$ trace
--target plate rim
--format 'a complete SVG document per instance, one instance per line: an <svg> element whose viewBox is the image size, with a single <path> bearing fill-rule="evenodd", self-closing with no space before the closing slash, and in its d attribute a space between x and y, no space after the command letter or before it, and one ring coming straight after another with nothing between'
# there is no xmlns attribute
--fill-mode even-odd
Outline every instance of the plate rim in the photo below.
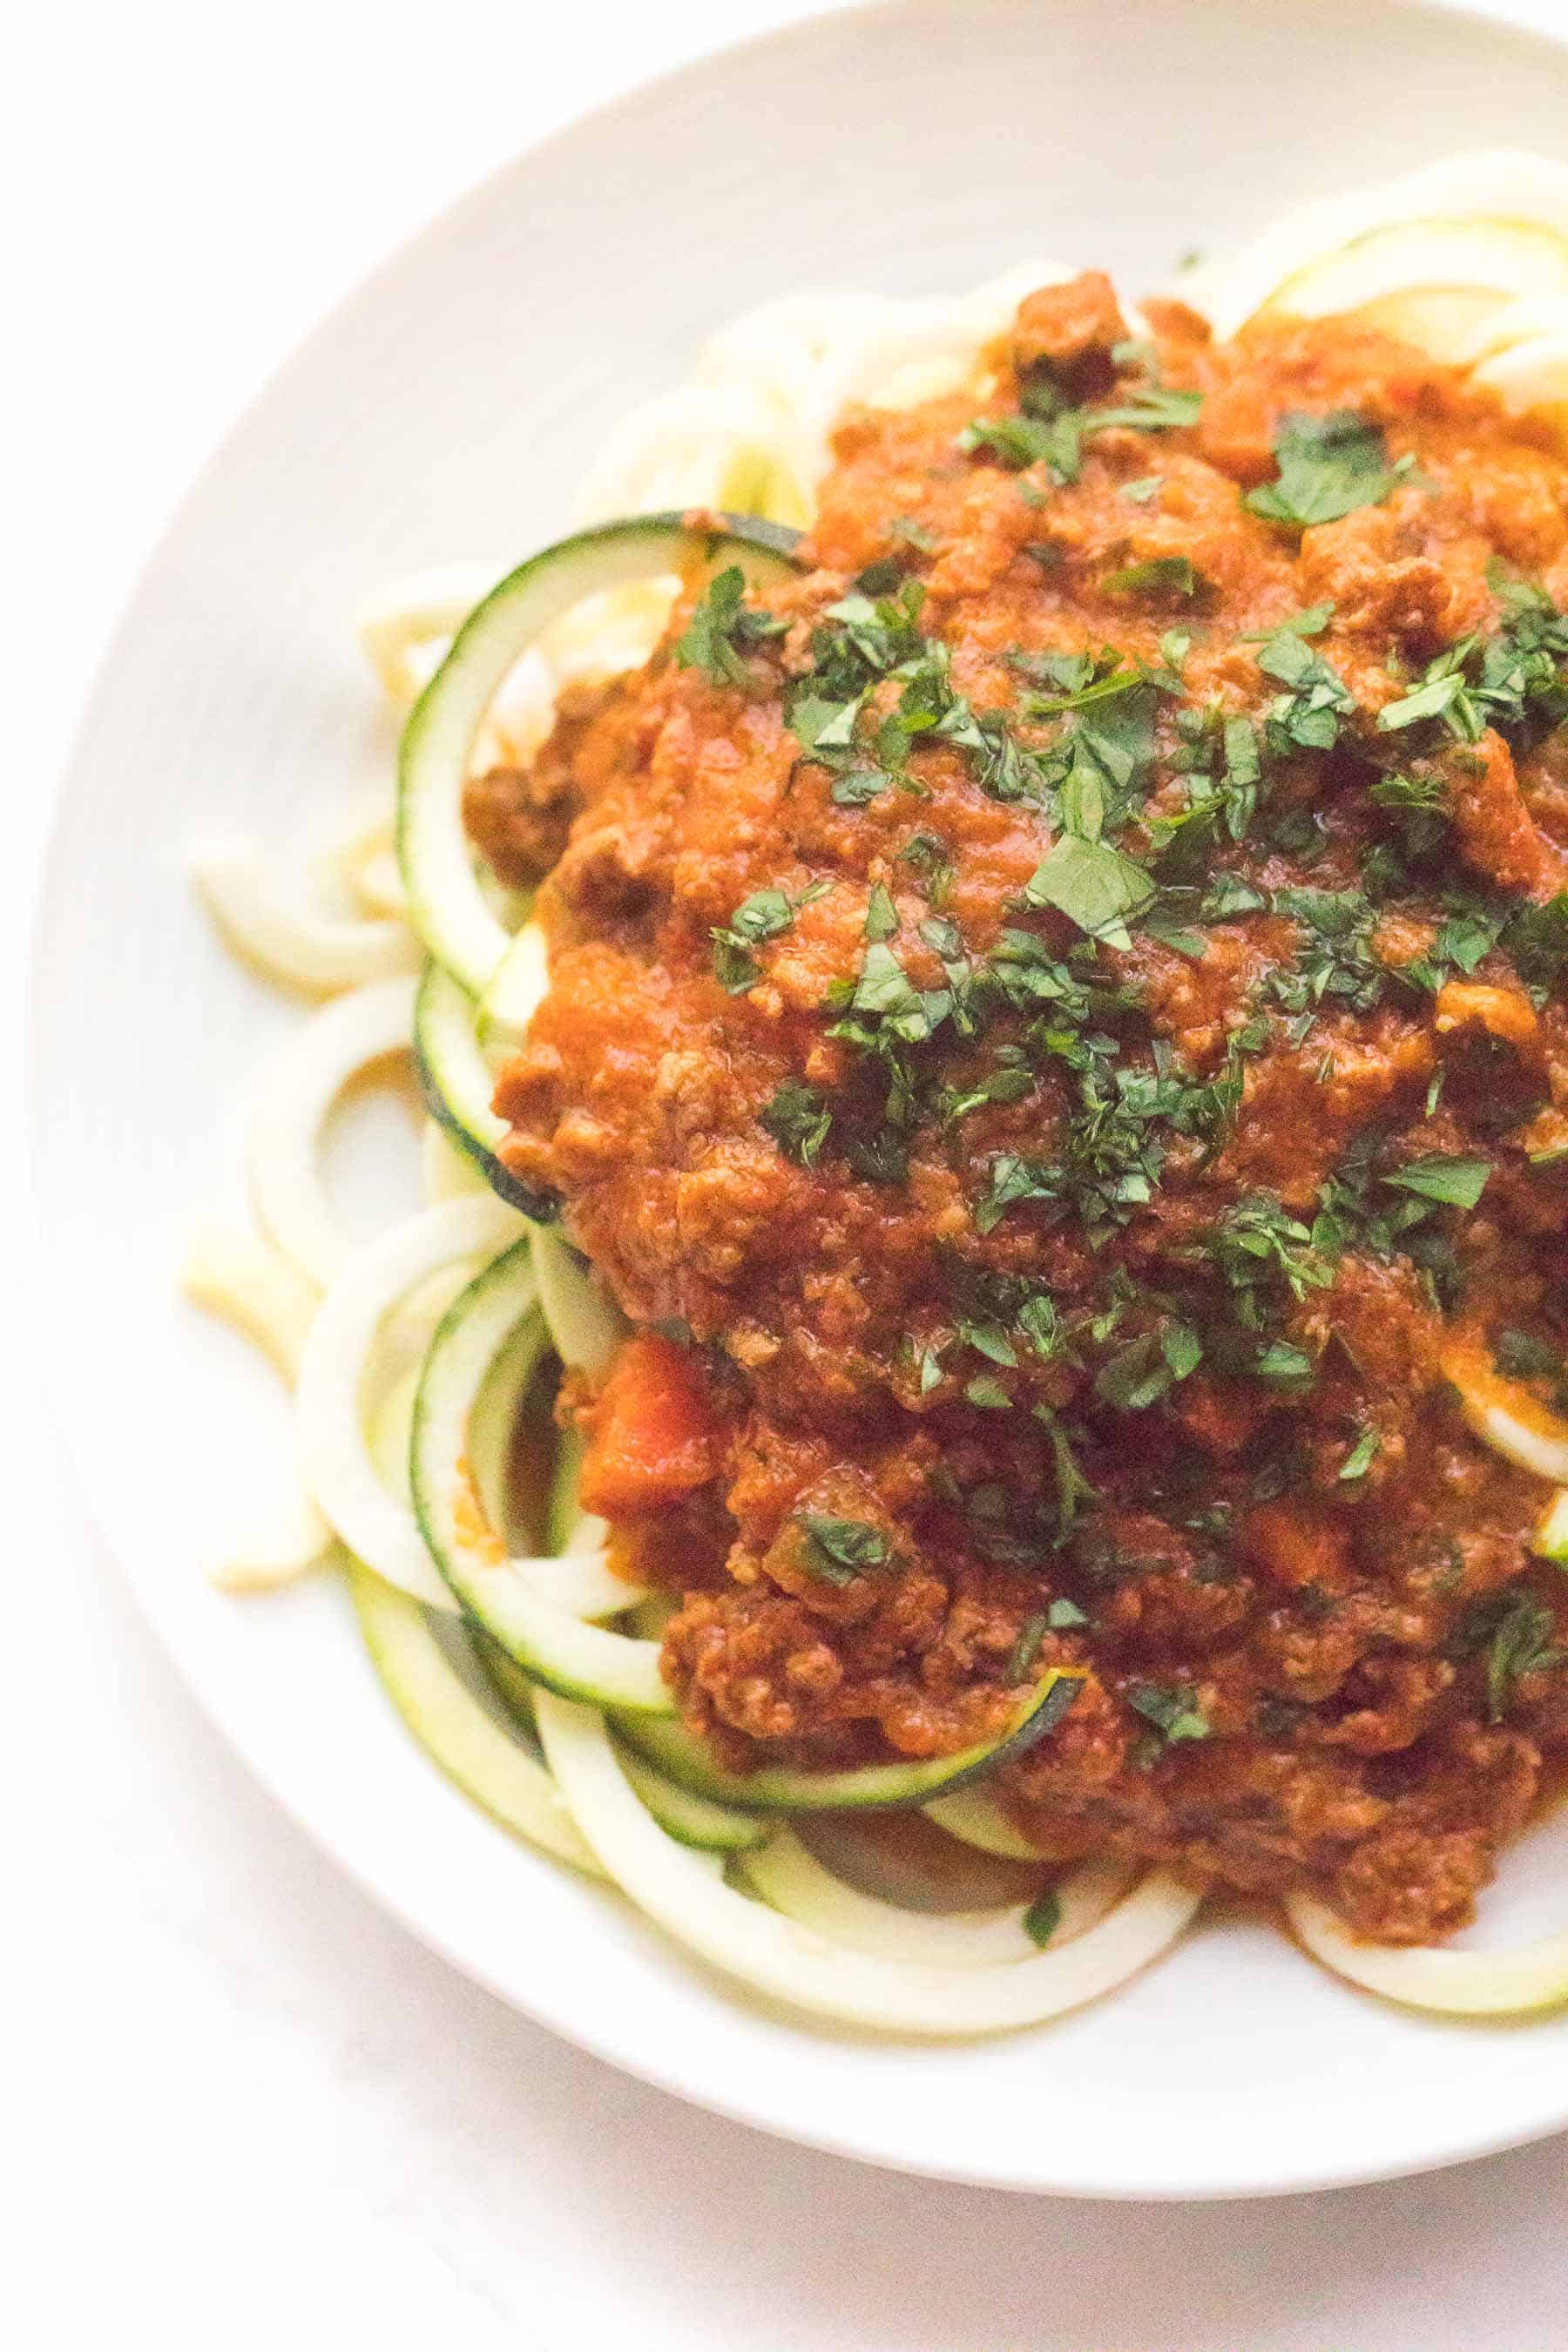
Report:
<svg viewBox="0 0 1568 2352"><path fill-rule="evenodd" d="M1056 2183L912 2153L892 2154L828 2123L809 2128L753 2110L719 2088L698 2087L635 2041L624 2042L545 1995L525 1997L393 1889L292 1789L293 1773L262 1754L263 1741L223 1719L187 1625L132 1568L111 1535L94 1486L92 1456L68 1410L70 1366L66 1332L45 1314L35 1328L46 1370L44 1405L62 1457L76 1473L75 1507L206 1722L265 1795L357 1889L423 1947L511 2010L599 2062L688 2105L783 2141L897 2173L1010 2193L1131 2203L1207 2203L1305 2195L1420 2176L1542 2141L1568 2129L1568 2084L1557 2113L1525 2127L1460 2133L1405 2160L1241 2177L1174 2187L1164 2174ZM99 652L48 782L48 814L31 883L23 1012L26 1188L41 1241L38 1287L63 1254L64 1241L48 1209L45 1176L43 1030L38 983L50 909L68 880L65 806L83 773L83 751L103 716L123 648L149 587L211 483L289 378L308 365L356 303L484 210L521 163L548 159L552 152L757 53L810 47L825 24L849 18L894 21L931 0L833 0L785 23L723 43L577 110L539 139L524 143L437 208L321 309L245 399L203 456L137 563ZM1461 0L1373 0L1375 8L1420 19L1450 19L1563 67L1568 35L1483 12ZM978 0L998 17L1029 0Z"/></svg>

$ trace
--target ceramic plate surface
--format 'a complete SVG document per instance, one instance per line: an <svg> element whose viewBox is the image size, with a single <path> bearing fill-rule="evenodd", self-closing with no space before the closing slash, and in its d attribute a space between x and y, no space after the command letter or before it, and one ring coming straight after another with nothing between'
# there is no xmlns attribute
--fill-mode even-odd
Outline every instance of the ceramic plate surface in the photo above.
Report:
<svg viewBox="0 0 1568 2352"><path fill-rule="evenodd" d="M757 2126L887 2165L1026 2190L1164 2197L1268 2192L1367 2179L1483 2152L1568 2125L1568 2018L1521 2028L1434 2024L1328 1979L1261 1922L1210 1917L1169 1961L1105 2003L1037 2032L953 2048L869 2041L764 2011L698 1967L616 1900L510 1841L449 1790L411 1746L370 1675L342 1594L326 1582L259 1601L223 1598L203 1580L257 1449L284 1444L283 1408L242 1342L180 1302L173 1283L181 1215L228 1184L240 1090L260 1051L298 1015L247 981L217 947L185 891L182 858L195 838L226 829L276 834L384 775L393 743L344 617L387 574L449 559L514 560L556 534L574 482L624 410L681 376L710 330L764 297L811 283L912 292L965 289L1032 250L1110 268L1131 293L1163 279L1185 247L1218 247L1300 200L1486 142L1564 152L1568 50L1460 16L1376 0L901 1L811 23L703 63L568 130L489 181L384 268L282 371L204 475L150 564L106 665L61 802L37 946L35 1032L41 1215L68 1355L56 1369L85 1492L153 1622L216 1719L265 1783L357 1879L431 1945L523 2011L633 2073ZM1511 1864L1484 1934L1510 1939L1552 1920L1552 1832Z"/></svg>

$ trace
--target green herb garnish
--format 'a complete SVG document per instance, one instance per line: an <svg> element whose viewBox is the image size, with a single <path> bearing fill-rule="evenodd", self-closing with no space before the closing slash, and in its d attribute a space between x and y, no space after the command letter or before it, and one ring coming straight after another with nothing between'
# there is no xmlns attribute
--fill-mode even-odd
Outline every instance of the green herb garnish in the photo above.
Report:
<svg viewBox="0 0 1568 2352"><path fill-rule="evenodd" d="M864 924L864 934L868 940L874 942L886 940L895 935L900 927L900 919L895 903L884 884L877 883L870 891Z"/></svg>
<svg viewBox="0 0 1568 2352"><path fill-rule="evenodd" d="M1147 594L1192 600L1210 593L1210 583L1187 556L1171 555L1152 558L1127 565L1106 574L1100 584L1109 593Z"/></svg>
<svg viewBox="0 0 1568 2352"><path fill-rule="evenodd" d="M1370 1427L1363 1431L1338 1473L1338 1482L1353 1483L1364 1477L1381 1447L1381 1435L1375 1429Z"/></svg>
<svg viewBox="0 0 1568 2352"><path fill-rule="evenodd" d="M732 566L719 573L695 605L688 624L674 649L678 665L698 668L715 686L740 686L748 682L747 656L786 631L788 624L765 611L744 606L745 580L741 567Z"/></svg>
<svg viewBox="0 0 1568 2352"><path fill-rule="evenodd" d="M1209 1737L1211 1727L1196 1705L1195 1695L1190 1688L1143 1683L1131 1685L1125 1695L1129 1705L1159 1731L1165 1745Z"/></svg>
<svg viewBox="0 0 1568 2352"><path fill-rule="evenodd" d="M831 1130L833 1116L825 1097L816 1088L796 1078L784 1079L769 1103L759 1112L759 1122L787 1157L805 1168L814 1167Z"/></svg>
<svg viewBox="0 0 1568 2352"><path fill-rule="evenodd" d="M1493 1170L1490 1161L1434 1153L1415 1160L1381 1178L1381 1181L1435 1202L1471 1211L1478 1205Z"/></svg>
<svg viewBox="0 0 1568 2352"><path fill-rule="evenodd" d="M1147 909L1155 897L1155 886L1145 869L1105 842L1065 833L1056 842L1027 884L1024 896L1033 907L1055 907L1086 934L1113 946L1129 947L1128 919Z"/></svg>
<svg viewBox="0 0 1568 2352"><path fill-rule="evenodd" d="M787 930L802 908L826 894L833 885L826 878L811 884L794 899L779 889L765 889L752 894L735 908L727 926L711 928L714 975L728 993L743 994L758 983L763 972L751 950Z"/></svg>
<svg viewBox="0 0 1568 2352"><path fill-rule="evenodd" d="M889 1539L880 1529L866 1522L806 1510L796 1513L796 1523L804 1531L803 1558L811 1573L823 1580L842 1587L865 1571L892 1565L895 1556Z"/></svg>
<svg viewBox="0 0 1568 2352"><path fill-rule="evenodd" d="M1361 507L1380 503L1414 468L1414 458L1406 457L1390 465L1382 429L1352 410L1340 410L1318 415L1295 411L1281 416L1273 443L1278 473L1276 482L1247 493L1243 503L1255 514L1298 530L1335 520Z"/></svg>
<svg viewBox="0 0 1568 2352"><path fill-rule="evenodd" d="M1022 1924L1031 1941L1042 1948L1048 1945L1059 1926L1062 1914L1059 1898L1054 1890L1047 1889L1036 1898L1024 1913Z"/></svg>

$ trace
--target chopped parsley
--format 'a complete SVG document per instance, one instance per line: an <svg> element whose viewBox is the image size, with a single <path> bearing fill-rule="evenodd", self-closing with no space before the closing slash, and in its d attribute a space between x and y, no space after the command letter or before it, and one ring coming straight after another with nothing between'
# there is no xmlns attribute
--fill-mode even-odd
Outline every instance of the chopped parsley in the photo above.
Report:
<svg viewBox="0 0 1568 2352"><path fill-rule="evenodd" d="M830 788L830 798L834 804L842 807L858 807L868 805L890 787L893 780L887 772L877 769L861 767L850 770L835 777Z"/></svg>
<svg viewBox="0 0 1568 2352"><path fill-rule="evenodd" d="M1176 1318L1167 1318L1157 1328L1119 1349L1101 1367L1093 1386L1100 1399L1124 1411L1145 1410L1196 1369L1204 1355L1203 1342L1194 1328Z"/></svg>
<svg viewBox="0 0 1568 2352"><path fill-rule="evenodd" d="M1388 975L1371 950L1376 914L1363 895L1356 890L1333 891L1307 886L1279 889L1272 895L1273 910L1298 921L1307 937L1294 966L1278 968L1268 975L1268 992L1285 1012L1300 1016L1292 1042L1300 1043L1310 1023L1313 1011L1327 997L1359 1013L1373 1010L1382 997Z"/></svg>
<svg viewBox="0 0 1568 2352"><path fill-rule="evenodd" d="M1352 410L1336 410L1321 415L1292 411L1280 418L1273 444L1278 474L1275 483L1247 492L1244 503L1254 514L1297 530L1342 518L1359 508L1380 503L1414 469L1414 459L1406 457L1390 464L1382 430Z"/></svg>
<svg viewBox="0 0 1568 2352"><path fill-rule="evenodd" d="M1381 1178L1381 1181L1434 1202L1471 1210L1479 1203L1492 1171L1492 1163L1481 1160L1443 1155L1429 1155L1411 1161Z"/></svg>
<svg viewBox="0 0 1568 2352"><path fill-rule="evenodd" d="M857 1574L894 1565L895 1554L887 1536L877 1527L863 1521L804 1510L795 1516L804 1536L802 1558L810 1573L821 1580L840 1587L849 1584Z"/></svg>
<svg viewBox="0 0 1568 2352"><path fill-rule="evenodd" d="M756 946L778 936L790 928L799 909L826 894L833 886L826 877L811 884L795 898L776 887L753 893L733 910L728 925L711 927L713 971L727 993L745 994L763 977L752 950Z"/></svg>
<svg viewBox="0 0 1568 2352"><path fill-rule="evenodd" d="M1497 1369L1508 1377L1525 1379L1541 1376L1561 1379L1564 1363L1561 1350L1538 1338L1510 1327L1498 1332L1491 1349Z"/></svg>
<svg viewBox="0 0 1568 2352"><path fill-rule="evenodd" d="M1467 678L1466 667L1480 643L1473 635L1458 641L1428 664L1419 685L1379 711L1376 725L1380 732L1398 731L1440 719L1458 740L1470 744L1477 742L1488 723Z"/></svg>
<svg viewBox="0 0 1568 2352"><path fill-rule="evenodd" d="M1060 1900L1055 1889L1047 1889L1037 1897L1024 1913L1022 1923L1025 1932L1037 1946L1043 1948L1048 1945L1059 1926L1062 1914Z"/></svg>
<svg viewBox="0 0 1568 2352"><path fill-rule="evenodd" d="M1188 1687L1141 1683L1131 1685L1125 1694L1129 1706L1157 1730L1164 1746L1208 1737L1212 1727L1197 1706L1195 1694Z"/></svg>
<svg viewBox="0 0 1568 2352"><path fill-rule="evenodd" d="M945 1089L941 1098L942 1117L951 1123L991 1104L1020 1101L1032 1091L1036 1082L1033 1071L1022 1065L1002 1063L965 1090Z"/></svg>
<svg viewBox="0 0 1568 2352"><path fill-rule="evenodd" d="M1352 1248L1387 1260L1398 1250L1415 1260L1437 1306L1451 1307L1457 1292L1457 1269L1447 1237L1428 1223L1438 1205L1464 1205L1470 1192L1478 1198L1490 1169L1488 1162L1449 1162L1438 1154L1413 1163L1417 1183L1408 1186L1375 1174L1373 1165L1384 1139L1371 1127L1355 1138L1336 1169L1320 1188L1319 1207L1311 1230L1312 1248L1332 1265ZM1380 1199L1379 1187L1402 1195L1395 1202ZM1453 1203L1442 1197L1452 1190L1459 1196ZM1472 1171L1454 1178L1453 1166Z"/></svg>
<svg viewBox="0 0 1568 2352"><path fill-rule="evenodd" d="M884 941L895 935L900 927L900 919L895 903L886 887L879 882L873 887L869 895L864 924L864 934L868 940L874 942Z"/></svg>
<svg viewBox="0 0 1568 2352"><path fill-rule="evenodd" d="M832 1129L833 1115L825 1097L816 1087L792 1077L783 1082L769 1103L759 1113L760 1123L787 1157L805 1169L814 1167Z"/></svg>
<svg viewBox="0 0 1568 2352"><path fill-rule="evenodd" d="M1447 835L1448 787L1442 774L1428 770L1392 771L1373 778L1369 792L1373 803L1390 814L1400 831L1405 855L1418 859L1428 855L1441 844Z"/></svg>
<svg viewBox="0 0 1568 2352"><path fill-rule="evenodd" d="M1568 1654L1555 1645L1556 1624L1552 1612L1526 1591L1518 1588L1481 1596L1466 1611L1455 1631L1449 1648L1460 1659L1484 1654L1489 1719L1495 1723L1504 1720L1510 1709L1517 1682L1529 1674L1558 1668L1568 1660Z"/></svg>
<svg viewBox="0 0 1568 2352"><path fill-rule="evenodd" d="M1044 462L1055 480L1064 485L1077 480L1080 467L1081 426L1076 413L1068 410L1048 419L1023 414L994 419L976 419L960 433L958 446L968 455L981 450L996 457L1003 466L1020 471Z"/></svg>
<svg viewBox="0 0 1568 2352"><path fill-rule="evenodd" d="M1256 656L1258 667L1289 689L1275 700L1265 714L1265 737L1270 750L1282 756L1296 749L1328 751L1338 742L1342 717L1355 709L1353 697L1333 667L1310 646L1300 626L1286 625L1264 639Z"/></svg>
<svg viewBox="0 0 1568 2352"><path fill-rule="evenodd" d="M1543 904L1527 904L1513 910L1500 930L1500 940L1521 979L1538 1003L1560 987L1568 971L1568 892L1561 892Z"/></svg>
<svg viewBox="0 0 1568 2352"><path fill-rule="evenodd" d="M974 1204L973 1214L976 1228L983 1235L992 1232L1010 1208L1026 1202L1056 1202L1060 1198L1061 1181L1059 1171L1052 1166L1012 1154L1002 1154L992 1163L988 1192Z"/></svg>
<svg viewBox="0 0 1568 2352"><path fill-rule="evenodd" d="M1147 870L1106 842L1067 832L1059 836L1026 886L1025 898L1031 906L1055 908L1089 937L1121 948L1131 944L1127 920L1149 908L1155 896L1155 886Z"/></svg>
<svg viewBox="0 0 1568 2352"><path fill-rule="evenodd" d="M938 542L932 534L916 520L904 513L892 518L887 527L889 537L922 553L930 554L937 551Z"/></svg>
<svg viewBox="0 0 1568 2352"><path fill-rule="evenodd" d="M1168 387L1160 378L1152 345L1129 343L1118 347L1118 365L1140 367L1142 372L1121 400L1103 406L1081 408L1071 406L1047 363L1032 369L1019 383L1019 413L1005 417L975 419L959 435L958 446L966 453L984 451L1018 472L1043 463L1058 485L1068 485L1079 478L1083 439L1098 432L1117 427L1151 432L1191 426L1200 415L1205 397L1200 391Z"/></svg>
<svg viewBox="0 0 1568 2352"><path fill-rule="evenodd" d="M1528 749L1568 719L1568 615L1559 612L1542 590L1525 582L1508 579L1495 564L1488 576L1505 614L1502 628L1485 645L1475 697L1515 750Z"/></svg>
<svg viewBox="0 0 1568 2352"><path fill-rule="evenodd" d="M1183 554L1150 558L1122 567L1105 575L1100 583L1103 591L1114 594L1145 594L1160 597L1176 597L1192 600L1211 593L1211 584L1190 559Z"/></svg>
<svg viewBox="0 0 1568 2352"><path fill-rule="evenodd" d="M714 686L740 686L748 683L747 656L785 632L788 623L764 611L744 606L745 579L738 564L718 573L699 600L675 648L675 659L679 666L698 668Z"/></svg>
<svg viewBox="0 0 1568 2352"><path fill-rule="evenodd" d="M1356 1483L1365 1476L1381 1448L1382 1440L1377 1429L1368 1427L1362 1432L1337 1475L1338 1483Z"/></svg>
<svg viewBox="0 0 1568 2352"><path fill-rule="evenodd" d="M1188 427L1197 422L1205 402L1202 391L1169 387L1152 379L1146 384L1136 387L1127 399L1118 404L1085 411L1082 428L1089 433L1113 428L1124 428L1148 432Z"/></svg>

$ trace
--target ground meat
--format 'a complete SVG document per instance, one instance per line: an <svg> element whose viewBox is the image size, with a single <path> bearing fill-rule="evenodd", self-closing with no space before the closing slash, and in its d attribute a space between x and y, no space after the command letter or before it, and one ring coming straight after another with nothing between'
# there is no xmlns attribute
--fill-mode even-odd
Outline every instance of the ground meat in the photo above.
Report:
<svg viewBox="0 0 1568 2352"><path fill-rule="evenodd" d="M1089 272L1030 295L1019 307L1012 343L1013 362L1021 374L1045 367L1058 383L1081 399L1100 393L1111 380L1111 352L1128 331L1111 280L1100 273Z"/></svg>
<svg viewBox="0 0 1568 2352"><path fill-rule="evenodd" d="M590 737L598 744L602 759L606 742L615 740L616 715L625 714L627 698L620 681L568 687L558 695L552 732L529 766L495 766L468 780L462 809L468 835L501 880L516 888L531 889L559 861L566 846L573 822L592 794L594 777L588 752Z"/></svg>
<svg viewBox="0 0 1568 2352"><path fill-rule="evenodd" d="M1114 1852L1256 1890L1318 1885L1366 1933L1418 1941L1456 1927L1568 1739L1566 1590L1527 1548L1546 1490L1478 1442L1448 1382L1459 1348L1522 1363L1532 1412L1562 1410L1568 1097L1563 626L1537 590L1568 582L1568 467L1452 372L1342 321L1254 329L1223 347L1180 305L1154 305L1155 356L1128 345L1113 289L1095 275L1030 296L984 391L845 419L798 577L759 599L778 623L726 670L678 657L689 595L646 671L568 709L531 772L481 778L468 796L475 840L511 879L542 866L552 989L498 1092L510 1167L561 1201L565 1227L651 1340L579 1405L624 1565L677 1595L663 1660L686 1720L734 1768L937 1755L996 1734L1047 1667L1082 1677L1069 1712L995 1784L1045 1853ZM1361 442L1348 507L1335 474L1318 524L1268 511L1281 417L1352 413ZM663 1450L605 1434L636 1423L652 1381Z"/></svg>

